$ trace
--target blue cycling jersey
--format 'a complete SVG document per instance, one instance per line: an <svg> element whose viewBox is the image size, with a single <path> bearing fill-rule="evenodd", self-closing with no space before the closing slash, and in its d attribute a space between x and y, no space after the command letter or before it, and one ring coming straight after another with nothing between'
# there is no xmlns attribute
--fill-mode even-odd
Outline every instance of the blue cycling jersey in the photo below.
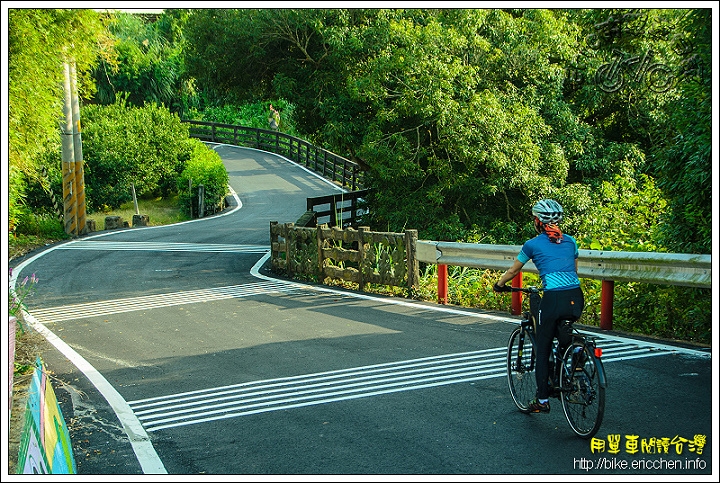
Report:
<svg viewBox="0 0 720 483"><path fill-rule="evenodd" d="M563 234L560 244L551 242L547 234L543 233L529 240L523 245L517 259L524 264L531 259L538 270L545 291L563 290L580 287L580 282L575 267L575 260L578 256L578 250L576 241L571 235Z"/></svg>

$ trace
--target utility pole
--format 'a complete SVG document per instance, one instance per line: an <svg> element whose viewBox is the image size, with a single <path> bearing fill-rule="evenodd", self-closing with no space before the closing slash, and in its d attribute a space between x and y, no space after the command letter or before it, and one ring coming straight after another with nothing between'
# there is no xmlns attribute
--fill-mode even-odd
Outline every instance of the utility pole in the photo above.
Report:
<svg viewBox="0 0 720 483"><path fill-rule="evenodd" d="M79 102L77 92L75 63L64 62L64 99L63 110L65 118L65 124L61 130L62 150L62 176L64 211L64 224L65 232L70 235L79 235L87 233L86 222L86 215L83 160L79 108Z"/></svg>
<svg viewBox="0 0 720 483"><path fill-rule="evenodd" d="M64 224L65 232L70 235L77 234L77 205L75 175L75 162L72 114L72 98L70 66L66 61L63 65L64 69L64 97L63 110L65 118L65 122L64 126L61 130L62 152L62 179L64 210Z"/></svg>
<svg viewBox="0 0 720 483"><path fill-rule="evenodd" d="M79 102L77 86L76 65L73 60L70 67L71 92L72 110L73 134L74 160L75 188L77 207L77 235L87 234L86 219L85 190L84 179L84 164L82 146L80 116Z"/></svg>

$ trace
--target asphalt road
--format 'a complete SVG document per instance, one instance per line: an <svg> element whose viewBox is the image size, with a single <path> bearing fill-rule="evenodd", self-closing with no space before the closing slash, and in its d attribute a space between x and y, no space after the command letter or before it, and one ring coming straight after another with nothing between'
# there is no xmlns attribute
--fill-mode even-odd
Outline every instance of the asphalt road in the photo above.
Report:
<svg viewBox="0 0 720 483"><path fill-rule="evenodd" d="M57 245L21 260L19 277L35 272L41 281L28 304L30 316L55 348L44 357L57 382L56 392L70 429L79 474L265 475L272 476L334 475L337 479L363 475L390 477L398 475L542 475L553 474L670 476L676 480L712 477L717 383L709 350L681 347L664 342L626 338L610 332L599 334L609 382L605 420L593 442L574 437L555 399L550 414L523 415L517 411L508 392L505 376L505 344L517 319L511 316L287 282L273 277L263 266L268 249L270 221L293 222L305 211L305 198L334 193L335 186L274 154L222 145L215 147L226 164L238 202L222 214L173 226L126 229L95 234Z"/></svg>

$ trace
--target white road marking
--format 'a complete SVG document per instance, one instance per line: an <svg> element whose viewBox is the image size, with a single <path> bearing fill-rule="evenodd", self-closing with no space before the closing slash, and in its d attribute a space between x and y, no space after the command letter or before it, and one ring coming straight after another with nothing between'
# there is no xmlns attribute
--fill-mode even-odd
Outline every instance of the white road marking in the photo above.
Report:
<svg viewBox="0 0 720 483"><path fill-rule="evenodd" d="M263 413L394 393L506 376L506 346L478 351L443 355L318 373L256 381L232 385L180 393L127 402L148 432L189 425ZM605 363L633 358L669 355L671 351L659 350L615 341L598 337L598 345L608 348L609 357L602 355Z"/></svg>
<svg viewBox="0 0 720 483"><path fill-rule="evenodd" d="M127 403L147 432L176 427L262 413L452 384L506 376L506 347L473 352L435 356L427 358L266 380L194 391L135 401ZM42 324L165 307L266 294L303 291L338 294L421 309L465 315L470 317L506 321L510 318L443 306L422 305L411 301L382 298L367 294L358 294L267 277L260 274L259 269L269 256L269 247L249 245L131 242L76 241L63 245L58 249L173 251L248 253L264 253L250 272L262 282L240 285L127 298L33 310L34 317ZM603 351L603 362L609 362L671 354L679 348L618 338L611 338L592 334ZM709 356L698 351L694 355Z"/></svg>
<svg viewBox="0 0 720 483"><path fill-rule="evenodd" d="M38 321L44 324L70 320L90 318L114 314L190 304L265 294L297 291L298 288L276 283L260 282L247 284L206 289L143 296L84 303L54 307L33 309L32 312Z"/></svg>
<svg viewBox="0 0 720 483"><path fill-rule="evenodd" d="M58 246L57 249L64 250L84 250L88 251L97 250L124 251L173 251L196 252L227 253L244 253L265 254L270 250L270 246L258 245L209 244L185 243L151 242L96 241L84 240L79 240L66 243Z"/></svg>

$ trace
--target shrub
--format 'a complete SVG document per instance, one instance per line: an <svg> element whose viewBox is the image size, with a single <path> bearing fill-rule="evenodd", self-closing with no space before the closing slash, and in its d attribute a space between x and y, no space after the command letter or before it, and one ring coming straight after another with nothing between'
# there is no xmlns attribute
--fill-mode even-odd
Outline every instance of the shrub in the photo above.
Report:
<svg viewBox="0 0 720 483"><path fill-rule="evenodd" d="M712 327L712 290L688 287L655 285L642 283L628 282L615 284L615 301L613 309L613 328L626 331L653 335L658 337L682 340L707 344L711 343Z"/></svg>
<svg viewBox="0 0 720 483"><path fill-rule="evenodd" d="M205 212L213 212L223 207L224 199L228 192L229 176L220 156L214 151L198 140L192 139L191 143L192 147L190 158L187 162L183 171L178 180L177 188L179 193L179 200L181 208L185 214L198 214L198 193L200 184L204 186L204 196Z"/></svg>
<svg viewBox="0 0 720 483"><path fill-rule="evenodd" d="M132 184L138 196L166 196L174 191L177 179L190 155L191 147L188 126L164 107L148 104L141 108L126 107L124 99L108 106L89 105L84 108L83 154L85 166L86 201L89 211L107 208L113 209L132 199Z"/></svg>
<svg viewBox="0 0 720 483"><path fill-rule="evenodd" d="M280 121L279 131L292 135L298 135L295 125L295 105L283 99L278 99L269 101L259 101L238 106L232 105L225 105L221 107L208 107L201 112L192 108L188 113L188 117L194 120L236 125L264 129L270 129L268 121L270 113L270 105L279 111Z"/></svg>
<svg viewBox="0 0 720 483"><path fill-rule="evenodd" d="M48 213L42 213L38 214L32 213L23 213L19 218L19 223L16 229L16 234L27 235L33 235L53 239L62 239L66 237L63 223L56 215Z"/></svg>
<svg viewBox="0 0 720 483"><path fill-rule="evenodd" d="M27 308L24 302L25 298L35 292L35 286L39 282L34 272L30 277L26 276L17 286L13 287L11 283L9 283L8 296L8 309L9 315L21 319L21 312ZM9 268L9 274L8 272L9 281L12 282L12 268ZM22 330L22 324L18 325Z"/></svg>

